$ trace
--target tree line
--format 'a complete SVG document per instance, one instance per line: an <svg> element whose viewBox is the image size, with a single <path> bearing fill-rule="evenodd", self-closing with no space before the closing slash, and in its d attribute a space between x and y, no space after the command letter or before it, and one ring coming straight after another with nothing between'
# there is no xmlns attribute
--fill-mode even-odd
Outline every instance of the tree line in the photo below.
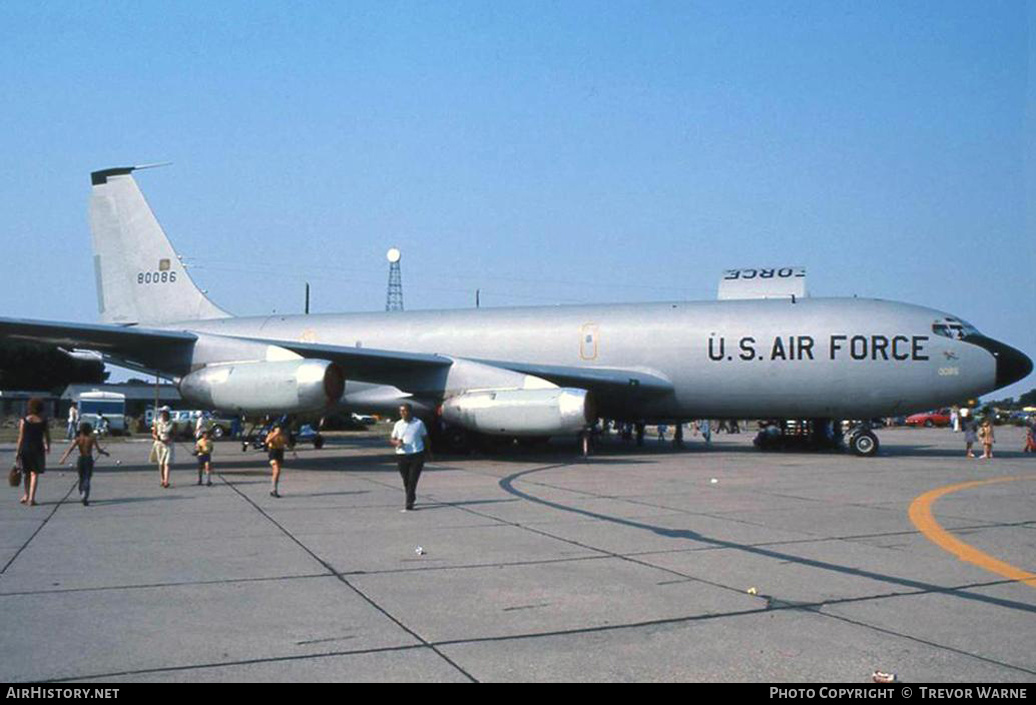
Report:
<svg viewBox="0 0 1036 705"><path fill-rule="evenodd" d="M1007 398L1000 400L995 400L988 402L988 405L994 407L1002 409L1020 409L1031 406L1036 406L1036 388L1035 388L1023 394L1016 400L1012 397Z"/></svg>

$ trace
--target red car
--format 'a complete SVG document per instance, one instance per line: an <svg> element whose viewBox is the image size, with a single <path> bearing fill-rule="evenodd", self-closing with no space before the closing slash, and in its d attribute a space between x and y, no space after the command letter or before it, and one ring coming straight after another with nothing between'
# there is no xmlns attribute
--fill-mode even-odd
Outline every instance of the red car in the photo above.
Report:
<svg viewBox="0 0 1036 705"><path fill-rule="evenodd" d="M930 428L935 426L944 427L949 426L951 422L949 408L940 410L920 413L907 417L905 424L913 426L924 426Z"/></svg>

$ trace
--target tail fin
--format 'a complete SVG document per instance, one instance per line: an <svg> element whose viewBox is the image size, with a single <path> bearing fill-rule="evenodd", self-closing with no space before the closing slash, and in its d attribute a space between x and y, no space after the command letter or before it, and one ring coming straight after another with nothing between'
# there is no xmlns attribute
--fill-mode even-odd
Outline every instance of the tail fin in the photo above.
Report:
<svg viewBox="0 0 1036 705"><path fill-rule="evenodd" d="M180 321L231 317L228 313L211 302L190 278L131 175L133 171L142 167L120 167L91 173L92 195L89 210L99 311L102 322L121 324L161 324Z"/></svg>

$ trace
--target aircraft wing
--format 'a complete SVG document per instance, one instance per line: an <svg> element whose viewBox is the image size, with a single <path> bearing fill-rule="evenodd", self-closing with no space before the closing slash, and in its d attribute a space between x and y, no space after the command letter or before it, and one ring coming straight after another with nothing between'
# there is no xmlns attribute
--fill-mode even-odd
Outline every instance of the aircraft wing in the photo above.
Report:
<svg viewBox="0 0 1036 705"><path fill-rule="evenodd" d="M413 380L423 379L426 374L444 371L454 363L453 358L441 355L285 341L250 339L285 348L304 357L330 360L341 365L347 379L397 386L402 389L412 388ZM673 391L672 382L656 373L633 369L563 366L481 359L471 360L483 365L542 378L563 387L578 387L600 394L665 394Z"/></svg>
<svg viewBox="0 0 1036 705"><path fill-rule="evenodd" d="M198 336L187 332L104 325L42 321L25 319L0 318L0 340L26 342L58 346L69 349L80 348L94 350L138 365L145 368L166 370L178 367L188 356Z"/></svg>
<svg viewBox="0 0 1036 705"><path fill-rule="evenodd" d="M93 350L146 368L184 372L184 361L189 361L192 348L200 336L194 333L147 328L0 318L0 339L54 345L69 349L79 348ZM451 359L437 355L304 343L272 339L225 336L230 339L286 349L306 358L323 359L338 363L350 379L380 383L389 383L419 373L448 368L452 363ZM210 338L225 337L202 334Z"/></svg>
<svg viewBox="0 0 1036 705"><path fill-rule="evenodd" d="M186 372L184 368L200 335L188 332L147 328L0 318L0 339L93 350L145 369ZM270 339L229 336L234 339L286 349L303 357L328 360L340 365L348 379L415 390L426 388L431 380L439 379L454 363L454 359L445 355L341 346ZM603 395L649 395L670 393L673 388L671 381L656 373L645 370L551 365L482 359L473 361L488 366L541 378L563 387L578 387Z"/></svg>

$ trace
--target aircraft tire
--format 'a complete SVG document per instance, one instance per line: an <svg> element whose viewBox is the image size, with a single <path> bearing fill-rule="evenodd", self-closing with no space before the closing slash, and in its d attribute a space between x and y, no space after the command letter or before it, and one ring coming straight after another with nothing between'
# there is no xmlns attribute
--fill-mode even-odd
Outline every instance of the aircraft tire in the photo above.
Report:
<svg viewBox="0 0 1036 705"><path fill-rule="evenodd" d="M876 436L869 431L861 431L852 435L849 442L850 448L855 455L862 457L872 457L876 455L880 445Z"/></svg>
<svg viewBox="0 0 1036 705"><path fill-rule="evenodd" d="M472 434L458 426L448 425L444 428L437 429L433 437L433 447L436 452L459 455L465 455L470 453L474 444Z"/></svg>
<svg viewBox="0 0 1036 705"><path fill-rule="evenodd" d="M469 442L476 451L489 455L493 455L507 450L515 445L517 440L515 437L509 436L492 435L478 432L468 432Z"/></svg>
<svg viewBox="0 0 1036 705"><path fill-rule="evenodd" d="M315 449L319 450L323 448L325 440L321 434L317 434L314 438L313 443Z"/></svg>

